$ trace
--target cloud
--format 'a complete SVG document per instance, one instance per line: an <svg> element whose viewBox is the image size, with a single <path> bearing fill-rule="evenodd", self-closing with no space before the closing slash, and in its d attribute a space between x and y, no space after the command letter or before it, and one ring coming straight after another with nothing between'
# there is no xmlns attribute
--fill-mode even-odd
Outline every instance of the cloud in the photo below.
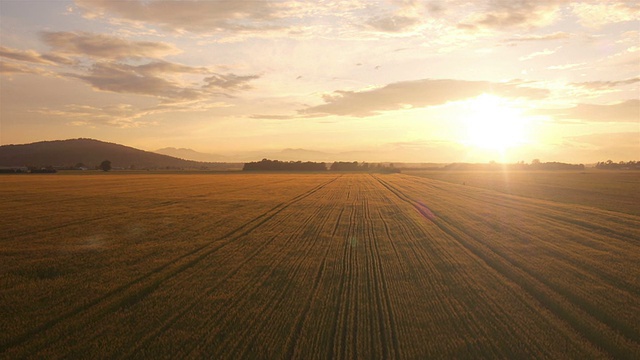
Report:
<svg viewBox="0 0 640 360"><path fill-rule="evenodd" d="M219 89L235 91L240 90L248 90L252 88L248 83L252 80L257 79L261 76L255 75L240 76L233 74L214 74L213 76L205 78L204 80L207 84L206 87L211 89L215 88Z"/></svg>
<svg viewBox="0 0 640 360"><path fill-rule="evenodd" d="M585 158L586 162L613 160L616 161L624 160L622 161L637 160L638 147L640 146L640 132L618 132L616 133L595 133L577 136L564 137L564 140L559 150L566 155L573 153L575 157Z"/></svg>
<svg viewBox="0 0 640 360"><path fill-rule="evenodd" d="M630 21L638 21L640 10L640 4L627 1L606 1L608 2L594 3L577 2L570 5L573 13L578 16L580 23L584 26L592 28L599 28L606 24Z"/></svg>
<svg viewBox="0 0 640 360"><path fill-rule="evenodd" d="M337 91L323 96L324 104L313 106L299 110L299 114L319 116L340 115L363 117L373 116L385 111L432 106L444 104L448 102L461 100L478 96L484 93L489 93L504 97L521 97L537 99L547 96L548 90L522 86L521 82L517 81L506 83L496 83L484 81L469 81L445 79L423 79L419 80L393 83L377 89L358 91Z"/></svg>
<svg viewBox="0 0 640 360"><path fill-rule="evenodd" d="M0 57L12 60L1 64L0 72L5 74L14 73L29 73L60 76L82 80L97 90L103 91L150 96L159 98L161 103L174 105L179 102L203 100L209 97L222 95L227 96L232 92L251 89L249 82L260 77L256 75L217 74L207 67L195 67L169 62L157 58L180 52L174 45L158 42L132 41L108 35L88 33L62 32L41 32L41 39L57 52L43 55L31 50L18 50L0 46ZM56 64L74 65L71 71L56 73L49 73L37 67ZM76 60L75 56L88 56L80 62ZM194 82L192 75L201 75L199 81ZM34 64L30 67L22 64L17 64L12 61ZM63 56L70 55L72 59Z"/></svg>
<svg viewBox="0 0 640 360"><path fill-rule="evenodd" d="M41 54L35 51L31 50L21 50L9 48L0 45L0 57L2 57L14 60L33 63L47 65L51 65L60 64L71 65L75 63L66 57L54 54Z"/></svg>
<svg viewBox="0 0 640 360"><path fill-rule="evenodd" d="M184 30L199 33L212 33L226 30L239 31L257 31L274 28L274 20L278 19L288 8L285 4L267 1L145 1L140 0L126 1L100 0L76 0L76 4L84 10L89 17L104 16L108 13L130 21L155 24L172 31L179 31Z"/></svg>
<svg viewBox="0 0 640 360"><path fill-rule="evenodd" d="M170 44L159 42L135 41L130 41L117 37L101 34L96 34L84 32L43 32L41 35L42 40L58 52L76 55L85 55L91 57L107 59L142 58L159 58L168 55L176 54L180 52L176 47Z"/></svg>
<svg viewBox="0 0 640 360"><path fill-rule="evenodd" d="M542 41L546 41L564 39L571 37L571 34L566 32L556 32L554 33L541 35L519 36L509 38L504 41L511 42L523 42Z"/></svg>
<svg viewBox="0 0 640 360"><path fill-rule="evenodd" d="M62 118L66 120L68 125L79 126L108 126L122 128L135 128L156 125L156 122L144 119L150 116L166 113L204 111L216 108L220 108L230 106L227 104L218 102L205 104L196 104L192 102L169 104L165 103L150 107L142 108L137 107L130 104L121 104L102 106L96 106L75 104L67 105L57 109L43 108L32 111L50 116L54 116Z"/></svg>
<svg viewBox="0 0 640 360"><path fill-rule="evenodd" d="M249 116L249 118L253 119L268 120L289 120L298 118L298 116L292 115L274 115L258 114L254 114Z"/></svg>
<svg viewBox="0 0 640 360"><path fill-rule="evenodd" d="M578 136L566 137L564 138L570 141L581 144L586 144L596 148L597 149L612 147L623 147L628 149L627 153L632 157L637 152L638 146L640 146L640 132L620 132L618 133L597 133Z"/></svg>
<svg viewBox="0 0 640 360"><path fill-rule="evenodd" d="M30 50L23 50L11 49L0 45L0 57L8 58L9 59L27 62L43 64L51 64L51 62L47 60L42 58L40 54L34 51Z"/></svg>
<svg viewBox="0 0 640 360"><path fill-rule="evenodd" d="M556 65L547 67L547 69L552 70L564 70L571 69L587 65L587 63L583 62L581 63L574 63L570 64Z"/></svg>
<svg viewBox="0 0 640 360"><path fill-rule="evenodd" d="M598 90L605 89L609 89L615 87L628 85L640 82L640 77L637 77L618 81L599 81L583 82L579 82L571 83L570 85L582 87L587 89Z"/></svg>
<svg viewBox="0 0 640 360"><path fill-rule="evenodd" d="M606 105L592 104L586 104L582 103L570 108L556 109L538 109L531 112L534 115L544 115L553 117L556 121L561 120L579 120L589 122L619 122L638 123L640 120L640 100L636 99L631 99L619 103Z"/></svg>
<svg viewBox="0 0 640 360"><path fill-rule="evenodd" d="M140 65L132 65L107 61L95 63L85 74L65 74L69 77L80 79L88 83L94 88L98 90L120 93L128 93L158 97L165 100L180 101L186 101L202 99L208 96L217 95L224 95L228 92L251 89L248 82L259 77L255 75L241 76L229 73L224 75L212 73L208 69L201 67L194 67L162 61L156 61ZM169 74L206 74L211 76L204 78L202 86L191 85L185 85ZM219 91L213 93L214 89Z"/></svg>
<svg viewBox="0 0 640 360"><path fill-rule="evenodd" d="M557 48L552 50L548 49L542 50L544 51L535 52L525 56L523 56L519 58L520 61L524 61L532 59L536 57L543 56L554 54L557 50L561 49L559 47Z"/></svg>
<svg viewBox="0 0 640 360"><path fill-rule="evenodd" d="M405 16L393 15L395 16L376 17L367 22L367 25L375 30L383 32L397 33L406 31L411 29L415 27L415 25L419 24L420 20L417 18Z"/></svg>
<svg viewBox="0 0 640 360"><path fill-rule="evenodd" d="M472 15L467 19L461 22L458 26L468 29L474 29L483 28L501 30L517 27L535 28L545 26L551 24L558 18L560 5L563 1L558 0L554 1L546 0L496 0L498 1L477 2Z"/></svg>
<svg viewBox="0 0 640 360"><path fill-rule="evenodd" d="M122 128L133 128L145 126L152 124L152 122L138 120L142 117L153 112L149 110L141 110L129 104L121 104L99 107L84 105L73 104L64 106L62 109L41 109L34 111L51 116L61 117L67 120L69 125L78 126L83 126L104 125Z"/></svg>
<svg viewBox="0 0 640 360"><path fill-rule="evenodd" d="M160 75L163 73L154 71L144 65L138 66L116 63L104 62L100 62L93 65L87 74L68 74L68 76L77 78L85 81L96 89L106 91L121 93L128 93L153 96L170 99L187 99L191 100L196 99L202 96L202 92L196 89L188 88L182 86L176 82L170 80Z"/></svg>
<svg viewBox="0 0 640 360"><path fill-rule="evenodd" d="M0 74L34 74L41 73L36 69L32 68L19 64L13 63L9 63L4 61L0 61Z"/></svg>
<svg viewBox="0 0 640 360"><path fill-rule="evenodd" d="M142 65L137 66L136 69L144 73L150 74L171 73L180 73L203 74L207 74L211 72L205 67L194 67L158 60L160 61L155 61Z"/></svg>

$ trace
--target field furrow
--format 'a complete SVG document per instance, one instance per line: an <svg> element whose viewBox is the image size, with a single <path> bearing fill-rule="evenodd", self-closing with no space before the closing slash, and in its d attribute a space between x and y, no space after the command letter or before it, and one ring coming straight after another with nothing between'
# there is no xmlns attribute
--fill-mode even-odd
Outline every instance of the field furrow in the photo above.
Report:
<svg viewBox="0 0 640 360"><path fill-rule="evenodd" d="M210 254L219 250L237 238L250 232L293 203L313 193L327 184L335 180L335 176L328 181L292 198L288 203L281 203L232 230L216 239L211 239L205 244L179 256L153 269L149 272L127 283L123 284L95 299L47 321L39 326L0 345L0 349L10 349L28 340L40 338L47 339L42 341L41 347L55 345L55 338L62 340L71 332L78 331L85 328L89 324L122 307L129 306L133 303L139 301L157 288L166 280L193 266ZM60 335L44 334L59 324L66 327L62 330L52 332ZM80 316L87 320L74 320L75 316ZM72 328L65 328L71 324Z"/></svg>
<svg viewBox="0 0 640 360"><path fill-rule="evenodd" d="M0 222L9 229L0 239L0 311L5 315L0 323L0 358L205 358L228 359L263 358L314 359L378 358L383 359L471 358L640 358L640 291L639 285L640 219L633 212L617 213L605 208L520 196L512 193L400 174L329 173L325 174L272 174L60 176L0 179L2 195L10 199L0 204L0 210L12 214ZM55 217L49 208L58 203L64 216ZM98 210L90 199L102 195ZM22 215L35 224L19 223Z"/></svg>
<svg viewBox="0 0 640 360"><path fill-rule="evenodd" d="M559 270L565 270L564 275L574 269L569 265L547 272L544 265L536 263L536 259L530 256L524 257L513 244L517 237L509 237L507 229L482 232L482 227L476 223L472 226L462 226L469 218L474 219L475 209L488 204L452 201L446 210L436 211L437 219L433 222L445 232L469 250L488 265L524 289L560 318L570 323L573 328L596 345L603 348L614 356L623 358L636 356L640 350L637 339L637 322L633 319L638 313L636 297L599 279L593 285L610 286L608 293L620 291L625 307L615 306L601 310L602 302L610 303L619 299L605 301L592 292L581 292L580 296L571 290L574 285L564 280L561 284L556 280ZM405 201L411 203L420 203L404 193L406 192L386 183L385 185ZM571 259L574 255L569 252L555 257L551 264L572 263ZM631 318L616 316L615 309L627 310ZM515 218L521 216L536 221L536 214L521 215L510 213ZM538 242L535 247L543 252L549 247ZM421 194L413 189L408 191L416 198ZM627 259L626 263L635 265L632 259ZM582 272L581 277L594 275ZM556 240L565 241L562 237L555 236ZM632 241L633 237L628 235L627 241ZM435 204L440 203L437 198L433 200ZM603 292L602 297L607 297Z"/></svg>

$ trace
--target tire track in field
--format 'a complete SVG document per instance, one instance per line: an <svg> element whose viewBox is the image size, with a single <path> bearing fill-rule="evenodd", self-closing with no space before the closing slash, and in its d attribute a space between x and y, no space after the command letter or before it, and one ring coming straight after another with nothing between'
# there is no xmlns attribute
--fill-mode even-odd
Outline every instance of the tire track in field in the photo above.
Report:
<svg viewBox="0 0 640 360"><path fill-rule="evenodd" d="M637 342L625 336L608 325L601 322L590 313L555 290L541 279L509 258L490 247L466 229L452 225L444 218L440 216L435 220L431 220L439 228L491 268L498 272L505 278L518 285L559 318L567 322L577 332L615 358L634 358L640 354L640 347ZM417 208L417 202L392 185L376 177L381 184L403 201ZM622 349L620 345L626 345Z"/></svg>
<svg viewBox="0 0 640 360"><path fill-rule="evenodd" d="M348 331L349 315L352 311L351 307L352 303L351 295L352 291L352 280L351 282L352 273L351 264L352 248L351 244L356 218L357 208L356 210L357 198L352 200L348 223L348 228L346 232L346 240L343 246L340 279L336 308L337 309L333 327L331 334L331 340L329 346L329 359L342 358L346 358ZM348 197L351 198L351 190L349 187Z"/></svg>
<svg viewBox="0 0 640 360"><path fill-rule="evenodd" d="M401 356L400 347L398 341L399 334L397 328L397 323L394 309L387 279L382 267L383 261L380 254L380 248L377 240L373 239L374 249L377 265L375 269L376 274L375 279L379 278L381 280L380 284L381 288L376 287L378 306L380 310L380 322L381 332L386 335L382 345L386 348L389 343L392 349L385 349L385 352L388 358L400 358ZM388 333L383 329L388 329Z"/></svg>
<svg viewBox="0 0 640 360"><path fill-rule="evenodd" d="M438 263L455 263L455 260L447 250L437 246L437 242L426 241L416 246L412 245L406 248L407 253L401 253L405 256L398 261L403 264L408 264L410 268L404 277L414 277L421 288L431 289L430 294L435 295L438 301L430 305L435 307L431 312L435 322L452 323L453 327L463 326L456 331L459 334L468 334L472 336L487 336L487 326L478 326L475 321L452 315L455 325L449 317L443 315L449 314L453 315L466 308L468 299L461 301L453 294L441 296L450 293L449 287L444 284L455 283L466 284L465 289L470 286L469 278L463 274L457 276L446 269L442 269ZM410 351L416 351L415 344L422 343L422 339L414 337L412 333L403 333L403 338L405 342L410 338L409 347L403 349L403 354L412 354L408 357L427 357L427 353L437 356L443 351L447 352L452 343L438 344L437 350L430 348L417 353ZM426 234L423 227L412 221L399 221L394 223L399 227L396 238L415 239L426 236L436 236L430 232ZM500 350L498 346L485 344L469 343L467 346L468 356L482 354L486 357L507 356L506 354L492 352ZM425 273L438 274L443 278L434 280L432 276L424 276ZM493 315L486 319L498 318L492 308L488 307ZM396 204L396 211L402 213L403 209ZM403 311L402 299L399 299L399 307ZM380 214L382 220L386 221L387 216ZM415 293L410 296L424 296L420 293ZM405 321L412 321L411 314ZM391 230L386 235L391 238Z"/></svg>
<svg viewBox="0 0 640 360"><path fill-rule="evenodd" d="M622 294L626 297L638 297L637 285L626 277L622 279L602 268L601 264L595 264L589 256L572 256L572 252L564 248L557 243L534 232L527 232L519 228L511 226L501 218L496 221L506 226L507 231L516 238L536 238L539 244L544 244L543 250L550 253L547 257L555 259L564 264L568 264L572 271L576 271L584 278L594 279L594 283L602 282L614 287L618 296ZM629 322L621 320L613 314L602 309L599 305L600 298L590 298L578 288L562 286L549 280L544 274L540 274L517 252L487 244L491 249L537 279L549 288L553 290L584 310L600 322L635 342L640 344L640 333ZM615 248L619 252L625 251L607 241L609 234L593 234L592 229L576 229L576 223L563 221L568 216L555 209L543 208L537 204L532 204L528 201L516 205L513 198L508 198L506 207L513 213L536 216L536 220L542 223L545 227L562 230L571 233L572 242L588 248L600 249L605 243L609 247ZM496 206L501 206L494 198L483 196L482 199L465 194L459 198L471 199ZM481 221L482 219L475 212L467 215ZM630 245L630 234L623 239ZM559 220L554 219L550 214L559 214ZM452 205L470 202L466 201L455 201ZM459 212L464 211L464 207L457 206ZM466 231L467 235L477 238L477 236ZM500 195L499 199L503 200L504 196ZM614 286L622 282L621 286Z"/></svg>
<svg viewBox="0 0 640 360"><path fill-rule="evenodd" d="M198 263L207 256L220 249L234 240L251 232L291 205L311 195L339 178L335 177L330 180L294 197L288 201L279 204L209 243L192 250L156 268L152 271L112 290L88 303L67 312L0 345L0 353L4 353L11 349L26 342L35 336L51 329L60 324L77 316L88 317L87 322L103 317L112 311L123 306L127 306L138 301L156 289L164 282ZM40 349L51 344L51 339L47 339L46 344L40 345ZM67 326L78 328L82 327L73 323ZM67 333L57 336L58 340L68 334ZM226 241L220 245L220 241ZM96 314L89 314L90 311Z"/></svg>
<svg viewBox="0 0 640 360"><path fill-rule="evenodd" d="M297 230L291 233L287 230L285 244L277 244L278 248L297 248L304 253L304 257L297 255L296 261L290 264L287 255L271 259L268 265L271 270L266 276L252 276L247 283L233 293L233 301L224 304L202 324L198 328L206 328L212 326L226 328L230 322L243 322L250 319L229 319L224 309L242 308L250 304L250 295L260 289L264 281L269 279L276 269L286 270L287 274L297 274L307 261L322 237L320 234L323 228L327 227L334 211L332 206L317 206L315 212L306 216L302 222L298 222ZM274 328L286 329L287 324L279 321L281 317L277 316L277 312L282 310L291 301L300 303L299 299L289 297L293 284L289 283L282 289L278 289L278 296L262 304L262 311L259 318L253 319L257 326L247 325L231 339L226 339L216 345L215 352L223 351L230 358L250 358L247 352L261 344L278 345L270 343L275 337L269 336L268 341L258 343L258 338ZM331 246L327 243L327 251L322 259L313 281L314 286L309 293L309 299L290 325L294 329L283 347L282 354L289 354L288 358L292 358L299 339L294 341L290 336L299 336L312 304L312 299L318 295L320 280L324 274L326 258ZM200 346L193 347L185 356L193 358L196 351L202 352L203 344L209 334L200 337ZM280 223L293 222L297 213L280 219ZM301 238L311 240L299 243ZM215 355L210 352L204 352L211 356ZM208 292L214 293L216 289L212 289ZM319 225L311 226L319 221ZM283 264L288 266L284 269Z"/></svg>
<svg viewBox="0 0 640 360"><path fill-rule="evenodd" d="M256 343L256 339L266 327L277 323L278 318L272 315L279 310L279 305L291 299L286 297L294 283L289 282L284 288L278 291L279 296L269 299L264 305L260 316L272 320L259 322L254 326L247 326L235 335L233 339L227 338L225 342L219 344L219 348L227 348L231 358L247 358L246 352ZM318 221L321 223L320 228L322 228L328 220L329 213L321 214L324 207L317 207L315 211L307 216L303 221L297 223L294 231L286 236L284 244L277 244L281 248L293 248L301 237L306 238L313 234L312 241L305 242L299 251L303 251L306 256L299 256L294 263L287 267L287 275L296 274L304 263L308 255L320 239L316 232L310 233L310 225ZM257 278L245 284L239 291L247 293L247 296L234 294L233 299L244 299L239 302L234 300L232 307L241 309L245 304L250 303L248 295L260 288L263 279ZM268 274L273 274L277 269L285 270L279 265L288 264L288 257L272 257L270 265L271 270ZM226 323L239 321L236 319L230 319L224 314L222 318L212 318L211 321L220 324L220 320L226 320ZM281 219L282 223L289 218L295 219L298 213L289 215L286 219ZM263 254L261 249L255 256ZM257 318L250 319L255 323ZM211 294L216 290L212 289ZM219 310L218 314L223 313Z"/></svg>
<svg viewBox="0 0 640 360"><path fill-rule="evenodd" d="M247 256L243 257L243 261L221 277L216 279L216 283L198 296L187 306L183 306L178 313L168 314L167 318L163 320L164 324L153 331L144 333L143 338L135 341L137 345L125 354L126 358L141 356L139 352L147 346L151 341L160 337L187 314L198 305L201 300L214 294L219 287L231 278L239 273L249 263L256 258L279 237L286 232L284 228L277 233L251 251ZM234 294L234 298L244 299L240 302L244 304L248 302L250 292L255 290L255 286L259 286L261 281L264 280L262 276L254 278L250 283L246 283L244 287ZM298 224L298 229L306 228L312 221L318 221L317 213L322 209L318 208L317 212L306 218L302 222ZM284 295L289 287L288 285L284 292L280 292L281 296L272 300L273 306L267 307L265 314L270 312L279 304L285 300ZM267 277L275 271L279 264L283 263L285 259L279 258L275 258L270 271ZM247 328L240 334L233 339L244 338L250 330L255 333L255 328ZM181 283L189 283L190 279L195 277L197 278L199 273L193 273L179 283L174 284L174 286ZM236 340L236 345L232 347L231 353L235 353L242 350L239 349L240 346ZM290 235L283 246L290 244L297 237ZM215 317L222 313L225 307L221 307L214 315ZM317 238L306 247L309 249L315 245ZM287 215L287 217L280 220L282 222L294 215ZM266 323L260 324L260 329L265 327ZM234 305L238 306L240 303L234 301ZM239 237L247 236L247 232ZM300 267L301 263L296 266L296 269ZM190 353L197 349L192 348ZM253 334L254 339L257 334ZM206 323L212 323L211 320ZM240 356L236 358L244 358Z"/></svg>
<svg viewBox="0 0 640 360"><path fill-rule="evenodd" d="M580 303L567 296L565 291L561 291L543 278L523 267L512 259L491 247L486 245L483 241L464 229L453 225L440 217L437 225L444 232L457 241L492 268L527 291L542 304L562 319L570 323L575 330L583 335L593 343L603 348L610 354L617 358L627 358L632 355L620 349L617 333L624 336L627 332L621 333L619 328L612 327L611 321L603 322ZM630 341L634 340L628 338L623 343ZM599 324L607 327L603 328Z"/></svg>
<svg viewBox="0 0 640 360"><path fill-rule="evenodd" d="M165 317L161 322L161 326L149 331L145 332L142 337L136 340L136 345L122 356L124 358L135 358L141 356L140 351L145 348L155 339L161 336L193 309L197 306L200 300L209 296L222 284L239 273L242 268L256 257L263 249L274 241L284 231L281 231L268 239L242 259L243 261L231 269L217 280L215 284L197 297L189 304L180 308L178 312L172 313L167 313ZM251 288L246 288L243 293L237 294L242 299ZM194 273L188 278L197 277L198 273ZM187 278L182 282L188 282ZM256 284L256 280L250 284Z"/></svg>
<svg viewBox="0 0 640 360"><path fill-rule="evenodd" d="M352 281L353 273L352 259L353 253L352 241L356 239L354 235L357 216L357 193L352 204L352 210L349 217L349 228L347 232L346 241L344 245L342 259L342 269L340 289L340 294L338 306L339 323L335 324L340 328L334 333L337 339L337 350L341 359L346 359L349 339L349 328L351 314L356 312L352 308L355 303L352 299L352 295L354 286Z"/></svg>
<svg viewBox="0 0 640 360"><path fill-rule="evenodd" d="M622 321L603 310L598 305L598 299L590 299L580 295L573 287L564 287L549 280L544 274L540 274L533 268L527 264L526 259L522 258L517 252L510 254L508 249L499 248L481 240L474 234L463 228L458 228L463 232L477 242L485 244L490 250L509 262L512 265L521 269L547 287L552 290L583 310L598 321L631 340L637 343L640 342L640 334L629 323ZM586 268L579 260L572 257L558 245L542 237L538 237L544 248L554 254L558 259L570 264L578 270L584 278L593 277L608 284L617 283L609 274L598 271L598 267ZM509 232L526 237L537 237L520 229L509 228ZM618 288L614 288L621 293L631 294L637 296L637 292L633 287L629 288ZM606 279L612 279L607 283ZM450 226L451 222L447 222Z"/></svg>
<svg viewBox="0 0 640 360"><path fill-rule="evenodd" d="M544 244L544 251L549 254L549 257L560 260L580 272L582 276L589 277L595 277L607 284L616 284L619 291L627 292L637 297L640 296L640 291L638 284L627 278L621 278L619 273L611 273L610 269L602 268L602 264L600 264L587 255L576 254L575 249L569 250L548 237L516 227L512 226L504 220L499 219L496 221L507 229L509 233L520 239L524 238L534 240L536 244ZM595 234L586 230L580 229L579 233L575 228L567 227L566 223L558 221L554 221L544 218L536 219L539 223L546 228L558 229L571 235L571 239L564 237L573 243L586 248L602 250L602 245L612 246L603 235ZM527 215L526 209L520 208L513 208L514 212ZM616 249L619 253L623 251ZM591 242L598 242L592 245ZM476 216L475 219L481 219ZM588 238L591 234L592 238ZM613 249L605 249L609 251Z"/></svg>
<svg viewBox="0 0 640 360"><path fill-rule="evenodd" d="M510 209L519 211L523 210L522 206L525 202L528 209L535 211L536 215L544 217L553 222L573 225L577 225L590 231L605 234L628 244L629 240L629 233L625 231L592 222L589 222L567 216L567 210L573 210L577 208L583 211L591 217L600 218L605 217L609 219L615 219L617 222L624 221L624 225L629 229L640 229L640 223L637 216L593 207L586 205L565 203L549 200L539 200L539 199L504 193L498 191L482 188L475 188L478 190L472 192L466 189L456 192L456 196L463 197L480 202L488 202L495 203L497 195L500 199L499 206ZM451 188L447 189L433 183L439 181L418 177L414 177L417 183L439 190L445 193L451 191ZM562 208L562 210L548 208L549 203ZM458 185L447 183L453 187Z"/></svg>
<svg viewBox="0 0 640 360"><path fill-rule="evenodd" d="M97 221L107 221L121 217L121 214L116 212L111 215L97 216L75 220L51 226L49 221L50 215L44 215L38 219L47 224L44 228L40 229L27 230L21 229L3 235L18 235L22 237L32 236L44 233L51 233L52 231L75 225L88 225ZM183 197L179 200L167 200L159 202L155 202L150 206L146 203L143 209L147 211L162 208L180 203L188 202L187 199L200 198L204 194L196 194ZM170 187L165 187L160 190L156 190L152 193L159 193L164 194L171 193L171 189L184 191L187 188L200 188L205 185L210 184L210 182L203 183L193 184L186 186L182 185L178 185ZM56 205L51 208L61 208L64 204L66 198L54 200L47 202L38 202L39 207L50 203ZM255 185L240 187L225 191L225 195L242 191L248 189L254 189ZM128 194L136 194L140 193L140 189L136 189L117 193L118 198ZM267 184L271 185L279 183L291 181L286 179L279 181L274 181ZM96 197L84 196L88 202L94 201ZM72 203L77 203L78 199L74 197L66 201ZM131 204L127 203L127 210L135 210L135 207L130 207ZM217 194L215 191L208 194ZM260 184L261 187L266 184ZM129 189L130 185L125 188Z"/></svg>
<svg viewBox="0 0 640 360"><path fill-rule="evenodd" d="M625 214L613 213L609 211L583 206L569 210L584 212L591 217L596 216L599 221L601 216L606 221L616 221L617 225L614 232L613 227L600 226L596 229L590 226L583 226L584 221L577 225L566 213L568 208L561 211L544 206L534 199L518 197L497 192L500 202L498 203L496 197L486 196L489 190L481 189L481 194L470 193L466 191L456 192L457 196L465 201L456 201L456 203L467 203L471 200L510 210L510 214L516 213L530 216L535 215L537 223L546 228L557 229L566 234L565 239L578 246L599 251L615 252L619 254L640 252L634 240L634 236L640 237L640 232L634 230L640 229L640 223L635 216ZM535 238L546 245L545 250L557 255L557 259L589 274L598 277L608 284L616 284L620 291L628 292L635 296L640 295L636 282L628 276L627 269L610 267L604 268L590 256L578 251L571 251L561 246L548 237L541 236L534 232L527 232L501 219L496 219L499 223L508 228L510 232L519 234L518 238ZM420 183L432 188L443 189L438 186L426 183L421 179ZM598 230L606 227L609 231L602 231ZM547 202L556 205L564 206L554 202ZM625 222L620 225L621 216ZM485 220L476 216L479 221ZM615 220L610 217L615 214ZM470 212L470 216L477 215Z"/></svg>
<svg viewBox="0 0 640 360"><path fill-rule="evenodd" d="M384 270L384 262L382 258L380 246L380 239L373 230L374 221L371 215L371 209L368 198L366 198L363 210L366 221L365 226L369 235L369 252L372 268L369 272L373 274L373 285L378 312L378 323L385 358L400 358L400 347L398 341L398 333L397 326L387 279ZM399 260L392 238L389 236L386 242L392 247L397 260ZM388 236L388 226L383 222ZM377 214L380 214L380 210L378 209ZM371 195L374 192L370 191Z"/></svg>
<svg viewBox="0 0 640 360"><path fill-rule="evenodd" d="M368 210L369 204L369 199L365 196L362 205L362 213L363 229L362 240L364 247L364 268L363 275L366 288L365 288L367 303L367 313L372 315L368 317L371 322L368 330L370 347L376 350L388 359L389 350L387 344L383 339L385 336L383 323L385 318L383 309L380 303L379 288L374 284L375 274L375 261L373 251L373 243L374 241L369 224L371 224ZM376 345L380 346L379 350Z"/></svg>
<svg viewBox="0 0 640 360"><path fill-rule="evenodd" d="M296 320L296 324L292 333L292 334L297 336L302 333L305 323L308 319L309 313L313 304L315 299L319 298L320 287L322 278L324 276L326 267L327 260L332 249L329 243L327 246L315 276L313 283L312 289L309 296L306 300L306 304L302 312ZM295 341L290 341L286 351L284 353L288 359L293 359L295 355L301 352L299 349L299 337ZM336 224L333 229L332 238L333 238L344 209L342 207L337 217Z"/></svg>
<svg viewBox="0 0 640 360"><path fill-rule="evenodd" d="M313 299L317 297L319 293L322 277L325 273L326 263L331 247L328 243L319 266L313 278L311 289L308 296L303 303L305 304L302 309L295 318L293 325L293 329L290 333L283 351L284 356L290 359L294 357L295 352L299 338L297 338L302 331L305 322L311 309L313 303ZM318 207L316 213L307 217L306 222L299 228L307 228L310 224L314 224L319 220L321 221L319 225L312 227L318 231L313 234L303 233L303 238L307 238L311 235L314 235L313 240L306 243L306 249L305 256L301 257L296 265L292 267L288 274L297 274L309 255L315 247L321 237L318 232L329 223L331 211L328 211L323 215L318 214L322 211L322 207ZM285 296L291 292L287 291L293 286L290 282L280 293L282 296L278 301L267 303L263 318L274 319L277 324L278 320L274 315L281 303L290 299ZM269 324L264 320L257 329L252 329L253 335L249 340L249 344L255 344L257 338ZM244 346L244 348L238 355L233 357L239 359L245 359L250 357L251 346ZM291 235L290 240L294 240L297 236ZM280 263L285 263L286 259L281 259ZM237 346L231 354L236 354Z"/></svg>

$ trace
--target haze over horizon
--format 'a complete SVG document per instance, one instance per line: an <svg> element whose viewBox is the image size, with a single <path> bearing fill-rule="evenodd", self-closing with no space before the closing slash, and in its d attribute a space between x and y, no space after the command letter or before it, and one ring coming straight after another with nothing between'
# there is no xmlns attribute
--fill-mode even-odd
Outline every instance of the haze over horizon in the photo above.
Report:
<svg viewBox="0 0 640 360"><path fill-rule="evenodd" d="M54 1L0 1L0 145L75 138L92 138L152 151L172 147L224 155L261 151L271 153L291 148L330 153L358 153L363 161L446 162L508 162L540 160L586 163L608 160L637 160L640 154L640 5L635 1L457 1L350 1L317 3L313 1L120 1L98 0Z"/></svg>

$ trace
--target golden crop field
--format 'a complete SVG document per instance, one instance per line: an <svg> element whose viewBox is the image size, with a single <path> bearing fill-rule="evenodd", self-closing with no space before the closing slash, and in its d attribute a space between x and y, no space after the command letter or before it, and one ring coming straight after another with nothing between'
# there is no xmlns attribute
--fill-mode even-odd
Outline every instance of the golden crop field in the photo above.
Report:
<svg viewBox="0 0 640 360"><path fill-rule="evenodd" d="M640 216L628 203L619 210L611 208L610 191L592 191L601 201L587 203L493 189L470 180L446 182L422 176L353 174L113 174L85 175L21 175L0 177L0 358L200 358L223 359L258 358L340 359L513 358L640 358ZM524 182L514 178L513 188L522 188ZM607 187L591 179L593 189Z"/></svg>

